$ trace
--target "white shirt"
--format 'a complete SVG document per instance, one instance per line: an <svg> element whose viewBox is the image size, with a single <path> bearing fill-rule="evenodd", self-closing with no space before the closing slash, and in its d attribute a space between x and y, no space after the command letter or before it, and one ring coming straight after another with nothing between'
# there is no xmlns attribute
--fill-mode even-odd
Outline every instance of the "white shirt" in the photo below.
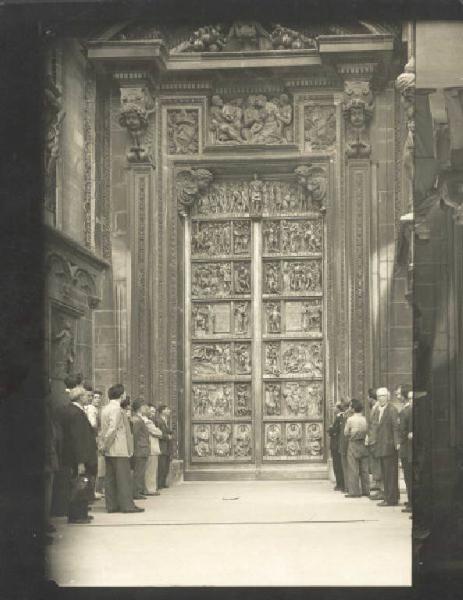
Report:
<svg viewBox="0 0 463 600"><path fill-rule="evenodd" d="M379 414L379 422L381 422L384 411L387 405L381 406L379 404L378 408Z"/></svg>

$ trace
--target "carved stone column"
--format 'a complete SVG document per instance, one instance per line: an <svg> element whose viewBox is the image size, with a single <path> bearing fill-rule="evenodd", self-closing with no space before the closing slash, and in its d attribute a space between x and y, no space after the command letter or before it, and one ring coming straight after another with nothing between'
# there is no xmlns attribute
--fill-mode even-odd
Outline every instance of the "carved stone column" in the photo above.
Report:
<svg viewBox="0 0 463 600"><path fill-rule="evenodd" d="M116 73L115 78L119 83L121 104L119 114L119 124L127 130L127 146L126 155L129 181L130 233L131 266L130 295L130 359L131 391L132 397L150 401L150 339L151 335L150 286L150 222L151 208L154 202L153 183L153 127L151 115L155 112L155 103L151 93L151 82L149 74L142 72Z"/></svg>
<svg viewBox="0 0 463 600"><path fill-rule="evenodd" d="M349 345L350 385L351 396L362 400L366 397L373 371L372 358L371 312L370 299L370 261L371 245L370 241L371 183L371 154L370 127L374 111L374 99L371 87L371 81L377 67L377 63L338 64L338 71L344 81L344 91L342 108L344 117L344 151L346 163L345 193L347 206L346 219L346 241L348 296L345 300L348 306L350 341Z"/></svg>

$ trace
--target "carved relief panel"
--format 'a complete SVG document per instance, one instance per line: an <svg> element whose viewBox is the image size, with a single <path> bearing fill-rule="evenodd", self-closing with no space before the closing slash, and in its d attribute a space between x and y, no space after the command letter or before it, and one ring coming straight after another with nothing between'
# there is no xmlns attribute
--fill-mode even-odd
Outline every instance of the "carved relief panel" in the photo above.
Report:
<svg viewBox="0 0 463 600"><path fill-rule="evenodd" d="M336 140L336 110L334 105L325 105L315 104L304 106L304 147L306 152L329 152L335 150Z"/></svg>
<svg viewBox="0 0 463 600"><path fill-rule="evenodd" d="M293 104L288 94L283 93L276 97L271 97L262 94L224 99L221 95L215 95L211 97L208 113L208 125L210 142L215 145L277 145L286 144L293 141L294 137L293 124Z"/></svg>

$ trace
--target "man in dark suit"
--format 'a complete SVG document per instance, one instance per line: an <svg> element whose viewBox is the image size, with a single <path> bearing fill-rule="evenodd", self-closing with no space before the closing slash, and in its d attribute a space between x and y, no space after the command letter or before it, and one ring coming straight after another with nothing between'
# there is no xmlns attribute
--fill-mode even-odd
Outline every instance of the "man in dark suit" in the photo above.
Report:
<svg viewBox="0 0 463 600"><path fill-rule="evenodd" d="M405 504L405 508L401 511L412 513L412 447L413 413L412 407L413 401L413 393L408 387L402 386L402 397L406 392L407 398L403 408L399 415L400 449L400 456L404 477L407 493L408 500Z"/></svg>
<svg viewBox="0 0 463 600"><path fill-rule="evenodd" d="M344 478L342 466L341 457L339 450L339 437L341 422L342 421L341 404L337 404L335 408L335 417L333 422L328 431L330 438L330 449L332 458L334 475L335 475L336 483L334 490L339 491L344 491Z"/></svg>
<svg viewBox="0 0 463 600"><path fill-rule="evenodd" d="M400 448L399 431L399 417L398 412L394 405L390 403L390 394L387 388L378 388L377 393L378 405L378 423L376 431L376 437L375 454L380 459L382 476L384 485L384 500L377 505L379 506L396 506L399 502L398 469L398 452Z"/></svg>
<svg viewBox="0 0 463 600"><path fill-rule="evenodd" d="M172 452L172 445L173 432L169 426L168 422L168 418L170 414L170 408L166 405L160 405L158 411L158 417L156 425L162 432L162 437L159 439L160 451L158 467L158 489L167 488L167 482Z"/></svg>
<svg viewBox="0 0 463 600"><path fill-rule="evenodd" d="M70 390L70 403L64 408L63 421L63 464L68 473L69 489L68 522L82 524L91 522L92 517L88 517L89 489L78 491L79 476L83 476L90 481L96 474L97 468L97 447L94 433L90 423L84 411L86 400L86 390L80 386Z"/></svg>
<svg viewBox="0 0 463 600"><path fill-rule="evenodd" d="M150 438L148 429L141 415L142 402L136 399L132 404L132 411L133 451L132 463L133 473L133 499L145 499L147 495L144 495L145 485L145 475L147 462L150 451Z"/></svg>

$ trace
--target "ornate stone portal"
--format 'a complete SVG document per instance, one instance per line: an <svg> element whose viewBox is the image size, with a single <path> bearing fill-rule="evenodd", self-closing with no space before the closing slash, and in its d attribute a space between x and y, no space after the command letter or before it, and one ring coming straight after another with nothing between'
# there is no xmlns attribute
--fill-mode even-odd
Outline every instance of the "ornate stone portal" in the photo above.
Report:
<svg viewBox="0 0 463 600"><path fill-rule="evenodd" d="M207 23L194 31L171 31L160 23L124 25L88 44L89 57L119 81L120 90L112 90L112 194L129 216L131 269L125 285L130 292L130 391L134 395L171 405L178 457L185 460L185 478L267 473L322 471L327 459L327 428L336 400L355 395L362 399L373 382L372 347L379 348L388 335L372 327L372 302L391 304L389 291L374 299L369 298L386 274L371 270L372 255L383 261L391 240L377 238L371 232L386 233L394 188L391 167L394 99L392 65L395 45L394 34L363 23L350 28L288 23L271 26L239 19L222 25ZM377 358L376 380L389 368L382 357ZM384 313L376 305L374 317L384 322Z"/></svg>

